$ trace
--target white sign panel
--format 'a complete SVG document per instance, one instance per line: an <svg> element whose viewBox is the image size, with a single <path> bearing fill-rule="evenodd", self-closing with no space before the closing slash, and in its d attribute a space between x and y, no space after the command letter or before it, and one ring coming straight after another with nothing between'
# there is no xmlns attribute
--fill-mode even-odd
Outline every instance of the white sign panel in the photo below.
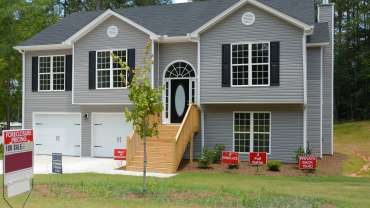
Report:
<svg viewBox="0 0 370 208"><path fill-rule="evenodd" d="M7 192L8 197L12 197L21 194L25 192L30 191L30 181L33 175L33 130L7 130L3 132L4 156L3 164L4 178L4 185L6 186Z"/></svg>

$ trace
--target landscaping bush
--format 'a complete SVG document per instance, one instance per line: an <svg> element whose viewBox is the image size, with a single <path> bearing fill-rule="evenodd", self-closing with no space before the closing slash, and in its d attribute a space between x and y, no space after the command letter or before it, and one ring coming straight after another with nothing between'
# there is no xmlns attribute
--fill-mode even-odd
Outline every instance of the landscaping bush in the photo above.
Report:
<svg viewBox="0 0 370 208"><path fill-rule="evenodd" d="M221 144L216 144L213 151L212 158L212 162L213 164L218 163L221 159L222 152L225 150L225 146Z"/></svg>
<svg viewBox="0 0 370 208"><path fill-rule="evenodd" d="M269 162L268 160L267 166L270 171L280 171L280 168L282 164L281 161L274 160L270 160Z"/></svg>
<svg viewBox="0 0 370 208"><path fill-rule="evenodd" d="M212 151L211 151L206 148L204 148L201 153L198 163L198 168L204 169L209 168L210 165L212 161L213 155Z"/></svg>
<svg viewBox="0 0 370 208"><path fill-rule="evenodd" d="M239 169L239 165L228 165L228 169Z"/></svg>
<svg viewBox="0 0 370 208"><path fill-rule="evenodd" d="M304 152L304 148L301 146L295 151L294 158L298 164L299 161L299 157L302 156L306 156L311 155L312 152L310 148L309 143L307 145L306 153Z"/></svg>

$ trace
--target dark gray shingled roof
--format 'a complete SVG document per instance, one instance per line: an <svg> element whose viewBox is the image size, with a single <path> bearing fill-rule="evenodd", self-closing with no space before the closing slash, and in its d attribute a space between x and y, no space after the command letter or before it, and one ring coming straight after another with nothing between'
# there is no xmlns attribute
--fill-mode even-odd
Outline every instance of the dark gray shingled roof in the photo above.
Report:
<svg viewBox="0 0 370 208"><path fill-rule="evenodd" d="M118 13L130 19L140 25L159 35L178 36L182 36L192 32L234 4L240 0L209 0L190 3L164 5L129 8L114 10ZM58 44L64 41L81 29L95 18L105 11L94 11L92 12L81 12L72 14L64 18L54 25L50 26L33 37L20 44L20 46ZM314 13L315 15L313 0L259 0L259 1L276 9L309 25L313 25L314 21Z"/></svg>
<svg viewBox="0 0 370 208"><path fill-rule="evenodd" d="M322 23L315 23L314 27L314 31L313 35L307 37L307 43L323 43L328 42L330 41L329 36L329 30L328 23L326 22Z"/></svg>

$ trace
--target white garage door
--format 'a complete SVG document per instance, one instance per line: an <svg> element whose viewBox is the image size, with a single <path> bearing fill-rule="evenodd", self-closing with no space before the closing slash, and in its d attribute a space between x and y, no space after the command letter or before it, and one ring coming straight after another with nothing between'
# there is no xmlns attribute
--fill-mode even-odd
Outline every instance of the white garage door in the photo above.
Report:
<svg viewBox="0 0 370 208"><path fill-rule="evenodd" d="M131 135L133 129L131 124L126 122L125 118L123 113L93 113L93 147L92 151L94 157L113 157L113 149L118 148L126 148L127 136Z"/></svg>
<svg viewBox="0 0 370 208"><path fill-rule="evenodd" d="M35 150L36 154L41 154L62 153L63 155L76 156L80 156L81 142L81 117L79 113L77 114L34 114L34 121L33 125L35 134Z"/></svg>

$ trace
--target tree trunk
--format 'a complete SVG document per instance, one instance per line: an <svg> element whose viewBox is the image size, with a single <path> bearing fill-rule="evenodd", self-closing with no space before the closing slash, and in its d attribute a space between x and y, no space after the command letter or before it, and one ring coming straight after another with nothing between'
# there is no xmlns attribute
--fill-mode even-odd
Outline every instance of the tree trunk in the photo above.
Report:
<svg viewBox="0 0 370 208"><path fill-rule="evenodd" d="M96 10L100 10L101 2L101 0L96 0Z"/></svg>

